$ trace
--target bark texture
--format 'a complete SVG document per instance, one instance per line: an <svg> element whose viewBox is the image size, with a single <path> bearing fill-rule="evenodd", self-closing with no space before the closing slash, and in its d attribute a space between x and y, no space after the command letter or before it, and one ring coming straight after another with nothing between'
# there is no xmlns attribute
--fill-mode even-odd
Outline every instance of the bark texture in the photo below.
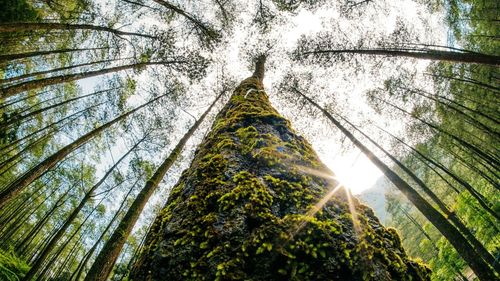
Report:
<svg viewBox="0 0 500 281"><path fill-rule="evenodd" d="M320 161L308 142L294 132L289 123L270 104L262 86L263 71L257 70L253 76L243 81L236 89L230 100L218 115L210 132L198 148L190 168L185 171L177 185L172 190L167 203L156 219L147 237L142 251L131 273L131 280L429 280L429 270L424 266L407 258L395 229L384 229L370 208L361 204L354 198L350 200L345 189L335 187L339 184L330 177L334 175ZM356 215L351 215L348 201L352 201ZM326 203L321 209L318 202Z"/></svg>

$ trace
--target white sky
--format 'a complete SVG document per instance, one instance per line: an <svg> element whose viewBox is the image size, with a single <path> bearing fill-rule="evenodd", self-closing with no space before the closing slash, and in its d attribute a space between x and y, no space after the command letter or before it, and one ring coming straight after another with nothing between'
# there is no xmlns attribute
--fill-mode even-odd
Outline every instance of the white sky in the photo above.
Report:
<svg viewBox="0 0 500 281"><path fill-rule="evenodd" d="M272 54L269 58L264 82L273 106L282 114L291 121L293 127L311 143L321 159L337 176L340 181L356 195L372 186L383 175L364 155L350 145L348 140L343 143L338 131L327 122L308 115L280 97L276 89L284 74L291 69L295 71L313 71L313 80L307 90L321 105L334 104L335 110L355 123L362 123L368 119L391 129L394 134L401 130L403 125L400 120L388 120L376 115L366 103L365 91L380 86L384 79L400 71L399 67L419 69L423 73L428 62L411 60L400 64L397 69L392 62L363 60L363 65L357 70L349 62L332 65L327 68L309 67L300 68L286 56L286 51L291 51L302 34L311 35L322 30L331 31L341 42L345 41L353 43L362 38L368 38L372 40L383 39L394 30L398 19L408 24L408 28L414 31L424 43L446 44L446 30L440 16L427 14L426 10L410 0L392 1L376 1L364 13L345 18L334 3L329 9L322 9L314 12L303 10L295 15L284 16L284 24L279 24L271 29L267 37L259 36L255 29L247 27L251 18L251 8L245 0L238 7L242 24L234 33L230 41L209 55L217 62L210 69L206 78L196 85L187 85L186 101L192 101L184 109L196 116L200 115L213 98L213 92L219 85L222 70L238 82L252 74L246 59L245 50L251 48L262 49L267 42L273 46ZM163 205L168 194L167 190L176 183L181 171L187 167L196 145L200 141L208 128L199 128L194 139L190 141L183 154L186 158L167 174L156 196L148 204L143 216L154 216L150 211L153 206ZM129 98L128 103L132 105L144 102L139 92L153 83L157 83L150 71L145 71L138 78L139 93ZM136 22L158 26L162 22L153 17L146 16ZM80 84L87 93L99 79L85 79ZM127 149L123 146L113 149L114 159L118 159ZM154 160L156 164L168 153L166 148ZM101 160L103 169L111 166L109 158ZM185 125L181 124L177 127L185 129ZM210 126L209 122L205 122L206 126ZM177 140L172 138L173 144Z"/></svg>

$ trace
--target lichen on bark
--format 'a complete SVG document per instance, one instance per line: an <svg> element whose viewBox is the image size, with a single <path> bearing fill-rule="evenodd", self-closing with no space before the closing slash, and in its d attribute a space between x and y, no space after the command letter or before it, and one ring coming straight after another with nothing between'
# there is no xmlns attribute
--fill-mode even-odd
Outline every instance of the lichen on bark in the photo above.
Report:
<svg viewBox="0 0 500 281"><path fill-rule="evenodd" d="M173 189L165 206L156 219L146 239L142 252L131 273L131 280L429 280L429 271L427 267L408 258L395 231L383 227L370 209L352 198L356 215L351 215L347 191L341 187L318 212L313 212L317 203L337 184L334 180L317 175L332 174L319 159L308 142L294 131L289 123L271 105L262 85L262 77L253 76L239 85L226 105L218 115L210 132L199 146L189 169L184 172L179 182ZM353 218L359 221L355 226Z"/></svg>

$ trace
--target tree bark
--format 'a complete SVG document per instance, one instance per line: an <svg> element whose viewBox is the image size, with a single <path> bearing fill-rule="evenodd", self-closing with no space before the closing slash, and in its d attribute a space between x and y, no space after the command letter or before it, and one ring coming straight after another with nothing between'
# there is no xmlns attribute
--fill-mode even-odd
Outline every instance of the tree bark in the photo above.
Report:
<svg viewBox="0 0 500 281"><path fill-rule="evenodd" d="M263 89L261 71L256 67L259 74L244 80L235 90L230 100L218 115L210 132L199 146L189 169L184 172L178 183L172 190L166 205L160 212L148 234L141 254L130 275L132 280L359 280L368 278L374 280L429 280L429 272L421 265L409 260L401 246L399 238L395 232L385 229L374 216L370 208L362 205L332 178L333 174L321 163L309 144L291 129L289 122L278 114L271 105Z"/></svg>
<svg viewBox="0 0 500 281"><path fill-rule="evenodd" d="M86 281L105 281L107 280L120 253L127 239L139 217L144 207L153 193L156 189L165 175L180 155L185 145L204 120L213 107L225 92L223 91L185 134L156 171L154 175L147 181L144 187L137 196L118 226L110 237L106 242L85 278Z"/></svg>

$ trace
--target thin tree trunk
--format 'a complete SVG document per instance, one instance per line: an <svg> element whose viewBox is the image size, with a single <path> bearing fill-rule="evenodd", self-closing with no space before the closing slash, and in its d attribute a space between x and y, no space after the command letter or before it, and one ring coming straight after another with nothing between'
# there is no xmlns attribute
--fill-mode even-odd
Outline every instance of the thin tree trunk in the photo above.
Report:
<svg viewBox="0 0 500 281"><path fill-rule="evenodd" d="M129 196L133 190L139 179L137 180L124 197L117 211L106 227L91 248L85 255L80 262L77 268L73 273L70 280L80 281L80 277L84 270L88 262L97 248L100 243L103 239L105 235L122 212L122 210L126 203Z"/></svg>
<svg viewBox="0 0 500 281"><path fill-rule="evenodd" d="M40 206L44 206L45 202L56 192L56 189L52 189L49 194L49 195L44 197L42 201L34 207L28 208L23 208L30 204L36 204L36 200L43 195L48 188L48 186L51 182L55 176L53 175L49 178L43 181L43 185L45 188L40 189L37 196L33 198L33 193L26 196L29 196L31 200L27 199L22 200L22 203L18 205L23 207L20 209L16 209L19 211L13 213L9 215L8 219L5 219L2 224L2 229L1 240L11 240L11 244L19 244L21 237L18 237L14 242L13 236L16 230L14 227L24 221L28 220L40 207ZM18 202L19 201L23 198L19 198Z"/></svg>
<svg viewBox="0 0 500 281"><path fill-rule="evenodd" d="M44 141L47 141L53 136L49 135L44 135L26 146L17 153L11 157L6 160L1 162L0 165L0 169L2 172L2 174L12 168L17 166L17 162L14 161L16 161L27 152L32 150L35 146ZM6 165L11 164L9 163L14 163L14 165L9 167L5 169Z"/></svg>
<svg viewBox="0 0 500 281"><path fill-rule="evenodd" d="M37 236L38 233L48 220L51 216L57 209L58 208L66 202L66 197L71 190L71 188L68 188L64 194L55 202L53 206L44 216L35 226L16 247L16 251L20 252L25 250L30 244L33 238Z"/></svg>
<svg viewBox="0 0 500 281"><path fill-rule="evenodd" d="M4 62L8 61L9 62L18 59L22 59L34 57L39 56L49 55L56 54L72 52L77 52L88 51L97 50L108 49L108 47L99 47L97 48L88 48L76 49L68 48L55 50L45 51L37 51L24 53L12 54L8 54L0 55L0 62Z"/></svg>
<svg viewBox="0 0 500 281"><path fill-rule="evenodd" d="M375 98L387 104L412 117L436 131L441 133L449 137L483 159L489 164L492 165L494 169L498 169L500 166L500 162L496 155L492 155L478 148L474 145L461 138L460 138L453 134L449 132L444 130L438 126L434 124L430 123L419 117L415 116L406 110L396 105L382 99Z"/></svg>
<svg viewBox="0 0 500 281"><path fill-rule="evenodd" d="M416 219L411 216L405 209L400 206L398 207L407 218L410 222L414 224L419 230L430 242L435 252L438 253L439 251L440 250L436 247L435 242L420 224L420 223L417 222Z"/></svg>
<svg viewBox="0 0 500 281"><path fill-rule="evenodd" d="M56 232L50 239L41 251L41 253L37 255L36 259L30 264L34 264L33 265L23 278L22 280L29 281L33 278L42 265L53 247L56 246L53 242L54 241L58 242L59 239L64 233L67 228L66 221ZM46 274L49 269L52 268L59 256L69 243L76 235L95 211L105 198L103 197L94 207L91 212L87 215L83 221L73 232L59 248L57 252L53 256L48 263L43 269L36 280L37 281ZM33 269L36 265L37 269Z"/></svg>
<svg viewBox="0 0 500 281"><path fill-rule="evenodd" d="M429 99L439 104L444 107L456 112L471 122L469 124L479 129L484 131L492 137L498 140L500 138L498 129L491 127L458 108L451 104L445 102L436 97L431 94L421 90L410 89L405 87L399 87L399 88L424 97ZM494 120L489 118L487 119Z"/></svg>
<svg viewBox="0 0 500 281"><path fill-rule="evenodd" d="M486 83L469 78L465 77L460 77L462 78L443 75L441 75L426 73L426 75L436 78L443 78L447 79L475 85L494 91L499 92L500 88L496 86L490 85Z"/></svg>
<svg viewBox="0 0 500 281"><path fill-rule="evenodd" d="M53 96L53 97L43 100L35 104L24 107L22 107L14 109L18 113L16 114L21 115L27 112L28 112L34 108L36 108L43 104L48 103L61 97L57 96ZM8 118L7 119L8 121Z"/></svg>
<svg viewBox="0 0 500 281"><path fill-rule="evenodd" d="M144 138L139 141L130 149L105 173L101 179L88 190L80 202L78 206L76 206L68 217L63 224L56 233L50 240L45 247L37 257L35 261L30 265L31 267L29 271L25 274L24 280L31 280L40 269L44 263L46 259L53 249L57 244L68 228L73 222L91 197L93 192L100 186L103 184L108 177L121 162L123 160L134 150L138 147L137 146L146 138Z"/></svg>
<svg viewBox="0 0 500 281"><path fill-rule="evenodd" d="M157 188L163 178L170 168L175 162L180 155L185 145L204 120L208 114L225 92L224 91L218 95L214 101L185 134L179 141L169 155L158 168L155 173L146 183L144 187L137 196L118 226L110 237L106 242L103 248L94 262L85 279L87 281L106 281L110 274L121 250L138 219L144 207L153 193Z"/></svg>
<svg viewBox="0 0 500 281"><path fill-rule="evenodd" d="M10 78L0 79L0 84L4 84L13 82L21 80L38 76L43 75L54 73L66 70L93 65L98 64L106 63L115 61L128 59L132 59L132 56L131 58L117 59L111 59L92 62L84 63L57 68L51 69L44 71L40 71L36 72L28 73Z"/></svg>
<svg viewBox="0 0 500 281"><path fill-rule="evenodd" d="M145 34L130 32L126 32L111 28L103 26L98 26L87 24L78 24L56 23L27 23L20 22L16 23L0 23L0 33L20 32L24 32L38 30L86 30L103 31L111 33L118 36L135 36L147 38L152 39L156 39L157 37Z"/></svg>
<svg viewBox="0 0 500 281"><path fill-rule="evenodd" d="M32 90L52 85L69 82L102 75L145 66L156 65L165 65L172 64L185 63L185 61L164 61L162 62L153 62L137 63L109 68L93 71L84 72L80 73L56 76L33 81L29 81L14 85L2 88L0 88L0 99L4 99L12 96L21 92Z"/></svg>
<svg viewBox="0 0 500 281"><path fill-rule="evenodd" d="M207 37L211 40L216 40L217 38L217 33L199 20L195 18L195 17L173 4L168 1L162 0L152 0L162 6L163 6L179 15L183 17L193 24L194 26L202 31L203 35Z"/></svg>
<svg viewBox="0 0 500 281"><path fill-rule="evenodd" d="M480 280L488 281L499 280L493 271L483 259L478 257L480 256L474 249L469 242L454 226L449 223L445 217L430 204L414 189L381 160L369 149L365 146L350 132L327 111L301 92L297 90L295 91L315 107L319 109L345 136L353 142L353 144L365 154L375 166L379 168L384 174L413 204L446 238L454 247L460 255L468 264Z"/></svg>
<svg viewBox="0 0 500 281"><path fill-rule="evenodd" d="M424 159L423 163L424 163L431 169L456 192L459 193L461 192L454 187L454 186L443 178L440 173L433 168L430 164L431 164L438 168L450 177L457 182L464 188L477 200L480 205L484 208L484 206L488 206L487 202L484 202L485 198L472 186L467 182L459 177L443 165L427 156L422 153L418 150L405 143L404 141L390 133L384 129L377 126L377 128L383 131L388 134L402 144L407 147L413 152L417 154L420 157ZM491 222L494 227L493 223Z"/></svg>
<svg viewBox="0 0 500 281"><path fill-rule="evenodd" d="M29 170L5 187L0 194L0 209L16 195L27 186L30 184L46 171L50 169L69 154L84 144L98 135L102 132L116 123L126 118L133 113L161 98L169 93L154 98L140 106L121 115L109 122L96 128L69 144L50 156L34 167Z"/></svg>
<svg viewBox="0 0 500 281"><path fill-rule="evenodd" d="M28 134L28 135L22 137L2 147L0 147L0 151L5 154L7 154L17 148L13 147L20 142L32 137L50 128L55 127L61 123L68 119L75 118L85 112L90 110L91 109L102 105L106 103L107 102L101 102L76 112L57 121L37 130ZM56 131L56 129L52 130L45 135L49 135L52 133ZM4 151L9 148L13 148L12 149L8 151ZM67 123L60 126L61 128L65 126Z"/></svg>
<svg viewBox="0 0 500 281"><path fill-rule="evenodd" d="M406 57L439 61L447 61L457 63L469 63L499 66L500 64L500 56L465 52L442 51L438 50L409 50L387 49L347 49L343 50L316 50L303 52L300 54L305 56L318 54L322 55L329 54L333 55L340 54L356 54L380 56L401 57Z"/></svg>
<svg viewBox="0 0 500 281"><path fill-rule="evenodd" d="M407 167L375 141L343 117L339 117L359 132L387 156L401 169L423 190L425 194L431 198L431 199L451 222L457 227L460 232L465 235L468 240L483 259L500 273L500 268L495 268L495 259L477 239L465 225L458 218L455 213L451 212L448 208L438 196L418 177ZM497 219L500 219L497 213L493 213Z"/></svg>
<svg viewBox="0 0 500 281"><path fill-rule="evenodd" d="M84 95L73 98L68 99L64 101L33 111L27 114L12 118L12 119L8 120L5 122L0 123L0 130L4 130L8 127L13 124L18 124L26 119L44 112L51 109L61 106L62 106L68 103L79 100L84 98L93 96L107 92L109 90L101 90L103 91L99 91Z"/></svg>

